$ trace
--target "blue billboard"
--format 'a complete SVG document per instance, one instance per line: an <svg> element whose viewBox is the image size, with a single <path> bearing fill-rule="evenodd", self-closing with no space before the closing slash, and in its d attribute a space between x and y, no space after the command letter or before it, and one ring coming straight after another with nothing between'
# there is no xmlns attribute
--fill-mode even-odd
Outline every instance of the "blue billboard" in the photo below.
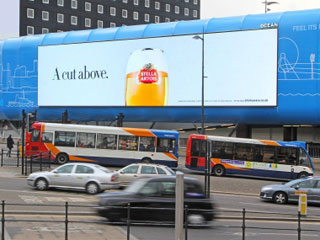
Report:
<svg viewBox="0 0 320 240"><path fill-rule="evenodd" d="M81 121L112 121L120 112L124 114L126 121L193 122L201 122L201 97L202 79L204 83L205 122L218 123L273 124L320 124L319 108L320 94L319 77L318 34L320 30L320 9L313 10L188 21L120 27L116 28L77 31L21 37L0 42L0 119L21 120L22 110L29 112L37 111L37 120L48 121L60 120L63 112L68 110L70 120Z"/></svg>

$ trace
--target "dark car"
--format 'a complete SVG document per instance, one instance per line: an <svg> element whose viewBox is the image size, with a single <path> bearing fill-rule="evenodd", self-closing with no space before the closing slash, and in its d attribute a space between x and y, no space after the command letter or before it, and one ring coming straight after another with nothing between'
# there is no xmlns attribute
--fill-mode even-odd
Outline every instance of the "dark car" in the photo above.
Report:
<svg viewBox="0 0 320 240"><path fill-rule="evenodd" d="M127 219L127 206L130 202L130 220L135 221L156 221L157 223L166 222L174 222L175 216L175 200L176 176L167 176L169 177L145 178L139 179L131 184L123 192L112 192L100 194L97 196L100 198L98 210L99 215L107 218L111 221L123 221ZM184 202L188 209L188 222L191 224L204 224L214 219L214 203L211 197L206 199L203 186L197 179L191 178L184 178Z"/></svg>

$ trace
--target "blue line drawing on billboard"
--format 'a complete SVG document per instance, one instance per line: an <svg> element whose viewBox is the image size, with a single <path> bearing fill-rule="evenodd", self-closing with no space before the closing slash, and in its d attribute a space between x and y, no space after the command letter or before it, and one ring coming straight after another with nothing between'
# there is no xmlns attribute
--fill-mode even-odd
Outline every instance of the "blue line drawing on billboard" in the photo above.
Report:
<svg viewBox="0 0 320 240"><path fill-rule="evenodd" d="M320 73L316 70L319 63L315 63L316 57L315 53L311 52L309 55L309 62L299 62L300 58L300 53L298 45L295 41L290 38L279 38L279 42L285 46L285 50L279 53L278 67L278 71L281 75L277 80L318 80L318 76Z"/></svg>
<svg viewBox="0 0 320 240"><path fill-rule="evenodd" d="M13 107L36 107L35 101L29 98L27 95L36 96L37 92L37 88L36 84L37 80L37 60L34 60L33 63L32 70L27 70L27 65L17 65L12 72L11 68L9 63L4 68L3 64L0 64L0 93L2 97L1 100L0 105L8 107L8 108ZM4 78L7 81L3 81Z"/></svg>

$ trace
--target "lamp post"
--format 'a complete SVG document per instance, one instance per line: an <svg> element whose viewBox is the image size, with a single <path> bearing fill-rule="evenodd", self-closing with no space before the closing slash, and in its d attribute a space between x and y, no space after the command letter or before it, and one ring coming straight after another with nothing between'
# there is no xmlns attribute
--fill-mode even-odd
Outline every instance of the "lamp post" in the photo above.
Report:
<svg viewBox="0 0 320 240"><path fill-rule="evenodd" d="M275 1L271 1L265 0L266 1L262 2L265 6L265 13L267 13L269 11L271 10L267 7L270 5L275 4L279 4L279 3Z"/></svg>
<svg viewBox="0 0 320 240"><path fill-rule="evenodd" d="M205 99L204 90L204 77L205 79L204 72L204 31L203 29L202 36L196 35L193 38L193 39L202 41L202 72L201 91L201 134L205 135L204 123L204 119L205 115L204 110L204 97ZM211 165L211 159L210 148L208 142L206 142L205 164L205 177L204 181L206 197L208 197L209 199L210 193L210 185Z"/></svg>
<svg viewBox="0 0 320 240"><path fill-rule="evenodd" d="M196 35L192 38L196 40L201 40L202 42L202 80L201 85L202 83L201 100L201 134L205 134L204 125L204 32L203 30L202 36Z"/></svg>

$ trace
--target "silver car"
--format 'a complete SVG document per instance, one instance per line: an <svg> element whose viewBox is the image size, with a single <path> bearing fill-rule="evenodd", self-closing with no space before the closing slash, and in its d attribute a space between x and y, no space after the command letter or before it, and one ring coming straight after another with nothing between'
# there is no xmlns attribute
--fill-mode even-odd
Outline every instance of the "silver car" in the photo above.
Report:
<svg viewBox="0 0 320 240"><path fill-rule="evenodd" d="M51 171L41 172L36 172L29 175L27 179L27 183L31 186L39 190L45 190L51 187L62 188L85 190L88 194L95 194L103 191L109 189L119 188L119 174L112 172L108 169L100 166L96 164L86 163L69 163L61 166Z"/></svg>
<svg viewBox="0 0 320 240"><path fill-rule="evenodd" d="M307 177L305 178L293 180L289 182L281 184L267 185L261 188L260 197L263 200L272 201L276 203L283 204L289 202L299 202L299 196L298 192L307 192L307 199L308 203L320 203L320 177Z"/></svg>
<svg viewBox="0 0 320 240"><path fill-rule="evenodd" d="M122 186L126 186L128 185L135 180L141 177L150 177L170 175L175 175L175 172L170 168L166 166L157 164L141 163L135 163L127 166L117 171L119 173L119 177L120 185Z"/></svg>

